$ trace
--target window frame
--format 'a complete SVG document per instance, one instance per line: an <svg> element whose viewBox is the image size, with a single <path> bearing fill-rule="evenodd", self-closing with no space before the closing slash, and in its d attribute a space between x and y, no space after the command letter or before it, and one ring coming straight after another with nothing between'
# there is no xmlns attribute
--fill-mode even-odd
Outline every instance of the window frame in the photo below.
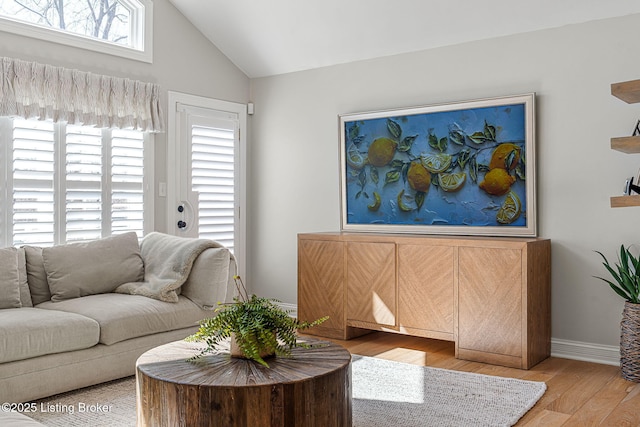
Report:
<svg viewBox="0 0 640 427"><path fill-rule="evenodd" d="M131 46L126 46L103 40L54 28L44 26L10 18L0 14L0 31L2 31L83 49L139 61L149 63L153 63L153 0L135 0L141 4L140 8L133 7L133 2L126 0L119 1L131 11Z"/></svg>
<svg viewBox="0 0 640 427"><path fill-rule="evenodd" d="M0 207L0 244L4 247L14 246L13 237L13 158L13 140L12 123L13 117L0 117L0 161L0 184L2 188L1 193L5 201ZM143 157L143 196L144 200L143 219L143 236L155 230L155 204L154 166L155 162L154 135L149 132L142 132L144 152ZM66 230L64 224L66 220L66 188L62 181L63 177L59 169L59 165L66 162L66 145L63 147L57 147L54 152L55 160L54 186L53 191L55 203L54 238L53 245L69 243L66 239L68 230ZM54 131L56 144L66 144L66 130L67 123L54 123ZM104 143L113 139L112 131L108 129L103 129L101 138L103 143L102 148L103 162L105 156L111 156L110 147L105 149ZM102 193L111 194L113 187L111 182L106 182L103 175ZM101 236L107 238L106 229L102 227ZM104 215L101 221L105 221Z"/></svg>

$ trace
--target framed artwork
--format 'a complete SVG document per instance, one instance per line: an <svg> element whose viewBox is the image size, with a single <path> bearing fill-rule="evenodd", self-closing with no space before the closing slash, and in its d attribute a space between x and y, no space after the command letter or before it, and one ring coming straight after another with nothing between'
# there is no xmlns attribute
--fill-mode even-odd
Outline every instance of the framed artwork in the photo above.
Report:
<svg viewBox="0 0 640 427"><path fill-rule="evenodd" d="M341 227L344 231L421 233L435 234L513 236L536 236L536 217L534 111L535 93L521 95L393 110L340 115L341 207Z"/></svg>

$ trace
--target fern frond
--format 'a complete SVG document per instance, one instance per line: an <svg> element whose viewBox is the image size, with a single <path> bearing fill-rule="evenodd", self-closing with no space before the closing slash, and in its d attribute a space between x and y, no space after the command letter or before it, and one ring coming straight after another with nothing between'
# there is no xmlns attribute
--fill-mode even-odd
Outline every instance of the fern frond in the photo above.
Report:
<svg viewBox="0 0 640 427"><path fill-rule="evenodd" d="M201 321L199 331L187 338L188 341L196 341L203 342L205 346L201 353L188 360L194 360L206 354L216 351L221 344L226 341L233 335L238 345L246 357L268 367L263 358L264 354L275 354L281 356L290 356L292 348L299 347L311 347L307 344L297 342L297 331L316 326L327 320L328 316L316 320L312 322L301 322L290 316L290 311L284 310L278 305L279 301L247 294L246 288L239 276L234 276L235 281L238 292L232 303L219 304L215 311L216 316Z"/></svg>

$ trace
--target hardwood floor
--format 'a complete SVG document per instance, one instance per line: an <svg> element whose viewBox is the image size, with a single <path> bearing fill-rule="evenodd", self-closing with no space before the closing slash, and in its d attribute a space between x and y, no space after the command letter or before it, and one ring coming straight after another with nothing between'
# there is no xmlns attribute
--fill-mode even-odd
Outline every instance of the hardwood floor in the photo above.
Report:
<svg viewBox="0 0 640 427"><path fill-rule="evenodd" d="M455 359L453 342L426 339L387 333L376 332L346 341L338 340L331 340L345 347L352 353L419 365L529 380L547 382L547 391L537 403L516 425L529 427L536 426L547 427L568 426L640 426L640 384L627 381L620 376L619 367L586 362L550 357L529 370L521 370Z"/></svg>

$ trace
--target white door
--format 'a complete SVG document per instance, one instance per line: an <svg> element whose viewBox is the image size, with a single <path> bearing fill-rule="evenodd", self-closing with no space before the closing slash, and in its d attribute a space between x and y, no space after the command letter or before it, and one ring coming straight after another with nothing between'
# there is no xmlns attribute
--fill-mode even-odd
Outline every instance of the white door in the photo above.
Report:
<svg viewBox="0 0 640 427"><path fill-rule="evenodd" d="M243 132L246 122L246 105L238 104L169 91L169 114L167 164L167 227L168 233L180 236L212 239L218 241L230 249L235 255L241 275L243 270L245 251L244 247L245 221L242 209L244 205L245 143Z"/></svg>

